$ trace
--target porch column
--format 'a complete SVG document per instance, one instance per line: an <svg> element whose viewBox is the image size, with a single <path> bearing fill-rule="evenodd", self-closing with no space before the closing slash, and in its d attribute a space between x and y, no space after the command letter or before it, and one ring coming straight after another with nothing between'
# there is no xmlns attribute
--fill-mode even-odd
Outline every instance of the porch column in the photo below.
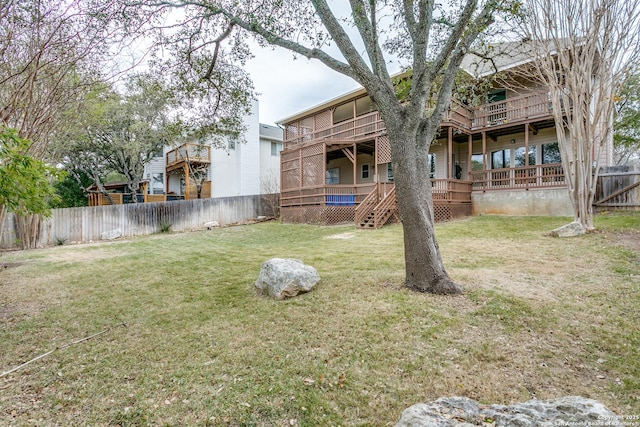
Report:
<svg viewBox="0 0 640 427"><path fill-rule="evenodd" d="M327 171L327 144L328 143L324 142L322 143L323 149L323 183L324 181L323 188L323 200L325 201L322 203L326 205L327 199L327 185L326 181Z"/></svg>
<svg viewBox="0 0 640 427"><path fill-rule="evenodd" d="M525 123L525 166L528 167L529 165L529 155L528 151L529 145L529 122Z"/></svg>
<svg viewBox="0 0 640 427"><path fill-rule="evenodd" d="M468 137L468 175L469 181L473 181L472 174L472 164L473 144L473 138L471 134L469 134Z"/></svg>
<svg viewBox="0 0 640 427"><path fill-rule="evenodd" d="M189 169L187 164L186 163L184 167L185 181L185 200L189 200L189 189L190 185L189 180Z"/></svg>
<svg viewBox="0 0 640 427"><path fill-rule="evenodd" d="M379 143L378 145L379 138L377 137L375 138L374 147L374 179L374 183L377 183L379 179L378 176L378 149Z"/></svg>
<svg viewBox="0 0 640 427"><path fill-rule="evenodd" d="M482 173L483 179L483 188L486 189L487 185L487 160L488 160L486 154L486 132L482 130L482 167L483 175Z"/></svg>
<svg viewBox="0 0 640 427"><path fill-rule="evenodd" d="M453 149L452 144L453 132L453 128L450 126L448 129L448 174L447 179L452 179L453 177L452 153Z"/></svg>
<svg viewBox="0 0 640 427"><path fill-rule="evenodd" d="M354 196L356 192L357 178L357 145L355 142L353 145L353 176L354 194ZM354 109L355 107L355 101L354 103Z"/></svg>

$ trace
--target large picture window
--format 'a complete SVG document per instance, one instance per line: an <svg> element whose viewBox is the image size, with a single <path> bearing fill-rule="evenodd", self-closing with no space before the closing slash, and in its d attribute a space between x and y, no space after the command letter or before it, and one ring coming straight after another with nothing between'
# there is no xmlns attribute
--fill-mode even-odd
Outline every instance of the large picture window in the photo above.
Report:
<svg viewBox="0 0 640 427"><path fill-rule="evenodd" d="M339 184L339 168L331 168L326 171L326 184L329 185L335 184Z"/></svg>
<svg viewBox="0 0 640 427"><path fill-rule="evenodd" d="M553 143L547 144L542 145L542 164L549 164L560 163L562 162L557 141Z"/></svg>
<svg viewBox="0 0 640 427"><path fill-rule="evenodd" d="M511 149L503 149L505 150L494 151L491 155L492 165L492 169L498 169L507 168L511 167Z"/></svg>
<svg viewBox="0 0 640 427"><path fill-rule="evenodd" d="M525 147L520 147L515 150L514 167L522 167L526 166L526 160ZM536 165L536 146L528 146L528 165Z"/></svg>
<svg viewBox="0 0 640 427"><path fill-rule="evenodd" d="M472 167L472 171L479 171L483 170L483 155L481 154L473 154L471 158Z"/></svg>

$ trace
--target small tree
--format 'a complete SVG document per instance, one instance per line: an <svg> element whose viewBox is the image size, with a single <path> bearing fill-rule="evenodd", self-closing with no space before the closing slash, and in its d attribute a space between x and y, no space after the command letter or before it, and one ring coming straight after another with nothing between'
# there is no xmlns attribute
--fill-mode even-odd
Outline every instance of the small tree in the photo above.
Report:
<svg viewBox="0 0 640 427"><path fill-rule="evenodd" d="M18 136L17 130L0 126L0 240L2 236L2 228L7 210L26 220L22 224L29 223L34 215L45 215L49 213L49 203L55 196L51 183L52 177L58 174L55 169L46 166L43 162L25 154L29 148L30 142ZM24 249L31 247L39 240L39 227L32 229L24 229L19 224L18 235Z"/></svg>
<svg viewBox="0 0 640 427"><path fill-rule="evenodd" d="M260 189L262 195L262 199L271 215L275 218L280 218L280 177L277 170L269 169L264 177L261 178Z"/></svg>
<svg viewBox="0 0 640 427"><path fill-rule="evenodd" d="M608 154L602 151L611 141L615 99L624 77L638 61L640 36L640 0L525 0L524 31L536 60L533 64L534 76L543 81L548 88L567 185L574 210L574 220L586 230L593 230L593 206L600 160Z"/></svg>

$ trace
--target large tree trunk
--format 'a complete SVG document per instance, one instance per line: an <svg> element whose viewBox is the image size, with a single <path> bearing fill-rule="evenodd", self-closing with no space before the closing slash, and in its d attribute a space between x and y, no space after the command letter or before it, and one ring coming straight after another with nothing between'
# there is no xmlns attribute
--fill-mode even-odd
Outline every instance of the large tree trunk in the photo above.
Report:
<svg viewBox="0 0 640 427"><path fill-rule="evenodd" d="M413 290L438 294L457 294L462 292L462 288L452 281L445 270L434 232L434 220L431 184L428 172L428 155L430 143L424 143L428 136L417 131L417 126L389 126L387 121L387 127L392 153L394 178L404 234L405 264L406 273L405 286ZM433 139L435 131L432 131L429 141Z"/></svg>

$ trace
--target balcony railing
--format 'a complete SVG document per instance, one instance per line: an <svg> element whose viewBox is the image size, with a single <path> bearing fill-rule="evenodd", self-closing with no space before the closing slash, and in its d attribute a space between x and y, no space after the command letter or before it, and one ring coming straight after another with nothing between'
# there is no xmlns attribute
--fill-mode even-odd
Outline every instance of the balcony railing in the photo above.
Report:
<svg viewBox="0 0 640 427"><path fill-rule="evenodd" d="M452 100L451 105L443 118L443 124L449 124L473 131L480 130L484 128L508 124L513 124L547 116L551 117L551 105L546 92L536 92L489 104L482 105L476 109L471 109L457 100ZM356 141L382 132L387 129L378 112L376 111L323 128L315 129L305 126L288 126L285 144L285 149L298 144L325 139Z"/></svg>
<svg viewBox="0 0 640 427"><path fill-rule="evenodd" d="M543 164L524 167L497 169L493 169L482 171L473 171L471 174L473 191L500 190L522 189L556 187L562 187L566 185L562 164Z"/></svg>
<svg viewBox="0 0 640 427"><path fill-rule="evenodd" d="M288 190L282 190L281 195L281 207L318 205L341 206L357 206L371 193L374 188L378 188L379 193L378 200L382 198L394 187L394 183L380 183L376 184L342 185L328 185ZM472 182L450 179L431 179L434 203L447 202L470 203Z"/></svg>
<svg viewBox="0 0 640 427"><path fill-rule="evenodd" d="M551 105L546 92L537 92L530 94L516 97L493 103L483 105L473 111L472 129L477 129L491 126L495 126L517 122L551 115Z"/></svg>
<svg viewBox="0 0 640 427"><path fill-rule="evenodd" d="M210 163L210 154L211 147L207 145L191 143L186 143L166 153L166 168L180 164L182 162Z"/></svg>

